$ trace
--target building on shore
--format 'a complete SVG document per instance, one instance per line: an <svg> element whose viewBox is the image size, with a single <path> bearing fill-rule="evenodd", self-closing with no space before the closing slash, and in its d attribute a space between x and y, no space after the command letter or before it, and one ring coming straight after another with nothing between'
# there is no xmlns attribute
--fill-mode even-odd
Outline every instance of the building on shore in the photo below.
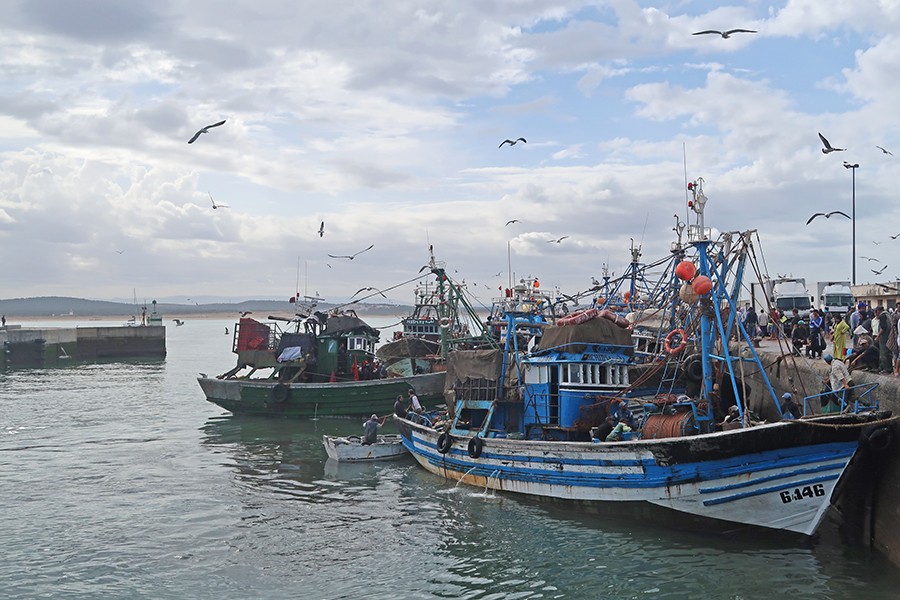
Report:
<svg viewBox="0 0 900 600"><path fill-rule="evenodd" d="M851 287L854 298L856 302L865 302L874 308L880 305L886 308L895 308L900 302L900 280L890 282L855 285Z"/></svg>

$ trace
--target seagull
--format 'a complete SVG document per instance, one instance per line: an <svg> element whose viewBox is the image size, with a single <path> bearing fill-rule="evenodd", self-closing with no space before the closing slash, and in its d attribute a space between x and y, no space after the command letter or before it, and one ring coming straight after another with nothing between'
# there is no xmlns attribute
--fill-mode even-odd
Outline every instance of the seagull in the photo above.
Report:
<svg viewBox="0 0 900 600"><path fill-rule="evenodd" d="M244 318L245 317L250 314L252 314L252 311L244 311L240 313L240 317Z"/></svg>
<svg viewBox="0 0 900 600"><path fill-rule="evenodd" d="M549 243L554 243L554 242L558 244L562 242L561 241L568 238L570 236L563 236L557 239L546 240L548 244Z"/></svg>
<svg viewBox="0 0 900 600"><path fill-rule="evenodd" d="M350 297L352 298L364 291L374 291L378 293L384 297L387 298L383 293L382 291L376 288L372 287L364 287L359 289L359 290L355 293Z"/></svg>
<svg viewBox="0 0 900 600"><path fill-rule="evenodd" d="M877 262L881 262L880 259L864 256L860 256L860 258L868 260L870 262L874 261Z"/></svg>
<svg viewBox="0 0 900 600"><path fill-rule="evenodd" d="M228 335L229 334L229 330L228 327L225 327L225 335Z"/></svg>
<svg viewBox="0 0 900 600"><path fill-rule="evenodd" d="M724 32L716 30L706 30L698 32L695 32L691 35L716 34L720 35L724 39L728 39L732 34L737 33L758 33L754 30L742 29L732 29Z"/></svg>
<svg viewBox="0 0 900 600"><path fill-rule="evenodd" d="M839 214L847 218L847 219L851 219L851 217L845 213L841 211L833 211L828 213L816 213L810 217L806 224L809 225L813 220L819 216L824 216L827 218L835 214Z"/></svg>
<svg viewBox="0 0 900 600"><path fill-rule="evenodd" d="M321 236L319 237L323 237L324 233L324 222L323 220L320 224L320 229L319 227L318 234Z"/></svg>
<svg viewBox="0 0 900 600"><path fill-rule="evenodd" d="M329 257L334 258L346 258L352 260L358 255L371 249L375 245L373 244L366 248L352 255L334 255L328 254Z"/></svg>
<svg viewBox="0 0 900 600"><path fill-rule="evenodd" d="M506 222L505 226L507 226L511 224L521 222L517 219L513 219Z"/></svg>
<svg viewBox="0 0 900 600"><path fill-rule="evenodd" d="M208 133L210 128L217 127L222 125L227 121L222 119L222 121L206 126L202 128L193 135L189 141L188 139L188 144L192 144L201 134Z"/></svg>
<svg viewBox="0 0 900 600"><path fill-rule="evenodd" d="M524 137L520 137L515 140L506 139L497 147L500 148L505 144L515 145L516 143L520 141L524 143L528 143L527 142Z"/></svg>
<svg viewBox="0 0 900 600"><path fill-rule="evenodd" d="M121 250L116 250L116 253L121 255L122 254L125 252L125 249Z"/></svg>
<svg viewBox="0 0 900 600"><path fill-rule="evenodd" d="M827 154L836 151L844 151L847 149L832 147L828 140L820 133L818 133L820 139L825 147L821 149L823 154Z"/></svg>
<svg viewBox="0 0 900 600"><path fill-rule="evenodd" d="M211 200L213 209L224 208L229 208L229 206L228 205L220 204L216 204L213 198L209 192L208 193L208 194Z"/></svg>
<svg viewBox="0 0 900 600"><path fill-rule="evenodd" d="M900 238L900 234L898 234L896 235L890 236L891 239L896 240L899 236Z"/></svg>
<svg viewBox="0 0 900 600"><path fill-rule="evenodd" d="M886 269L888 265L884 265L880 270L876 270L872 269L872 272L877 275L879 275L883 273Z"/></svg>
<svg viewBox="0 0 900 600"><path fill-rule="evenodd" d="M173 319L173 320L176 324L176 326L181 326L185 323L184 322L178 319Z"/></svg>
<svg viewBox="0 0 900 600"><path fill-rule="evenodd" d="M880 245L881 242L875 241L873 239L872 243L876 245Z"/></svg>
<svg viewBox="0 0 900 600"><path fill-rule="evenodd" d="M494 277L500 277L502 275L502 271L494 275Z"/></svg>
<svg viewBox="0 0 900 600"><path fill-rule="evenodd" d="M876 145L875 147L879 149L885 154L893 156L893 153L880 146Z"/></svg>

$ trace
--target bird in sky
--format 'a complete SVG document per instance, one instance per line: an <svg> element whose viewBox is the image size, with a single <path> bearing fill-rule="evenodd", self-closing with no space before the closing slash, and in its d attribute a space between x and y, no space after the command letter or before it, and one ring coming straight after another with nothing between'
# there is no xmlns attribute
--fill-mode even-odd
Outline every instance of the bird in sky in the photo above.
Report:
<svg viewBox="0 0 900 600"><path fill-rule="evenodd" d="M547 243L554 243L554 242L558 244L565 239L566 239L570 236L562 236L561 238L555 239L547 240Z"/></svg>
<svg viewBox="0 0 900 600"><path fill-rule="evenodd" d="M843 151L847 150L843 148L838 148L832 147L828 140L820 133L818 133L819 137L822 142L824 146L821 153L826 154L837 151Z"/></svg>
<svg viewBox="0 0 900 600"><path fill-rule="evenodd" d="M885 154L893 156L893 153L884 148L880 146L876 145L875 147L879 149Z"/></svg>
<svg viewBox="0 0 900 600"><path fill-rule="evenodd" d="M872 269L872 272L877 275L879 275L883 273L886 269L888 265L884 265L880 270L876 270Z"/></svg>
<svg viewBox="0 0 900 600"><path fill-rule="evenodd" d="M245 317L250 314L252 314L252 311L244 311L240 313L240 317L244 318Z"/></svg>
<svg viewBox="0 0 900 600"><path fill-rule="evenodd" d="M879 259L865 256L860 256L861 259L865 259L870 262L874 261L877 262L881 262Z"/></svg>
<svg viewBox="0 0 900 600"><path fill-rule="evenodd" d="M177 319L173 319L173 320L176 324L176 326L182 326L184 323L184 321Z"/></svg>
<svg viewBox="0 0 900 600"><path fill-rule="evenodd" d="M352 260L357 256L362 253L367 251L374 247L374 243L365 249L355 253L351 255L334 255L328 254L329 257L334 258L346 258Z"/></svg>
<svg viewBox="0 0 900 600"><path fill-rule="evenodd" d="M324 233L324 221L322 221L318 230L318 233L320 237L323 237Z"/></svg>
<svg viewBox="0 0 900 600"><path fill-rule="evenodd" d="M374 287L365 287L361 288L350 297L352 298L364 291L372 291L376 292L386 298L387 298L384 293L380 290Z"/></svg>
<svg viewBox="0 0 900 600"><path fill-rule="evenodd" d="M716 34L720 35L724 39L728 39L732 34L737 33L758 33L754 30L744 29L731 29L726 31L712 30L706 30L692 33L692 35Z"/></svg>
<svg viewBox="0 0 900 600"><path fill-rule="evenodd" d="M229 330L228 327L225 327L225 335L228 335L229 334Z"/></svg>
<svg viewBox="0 0 900 600"><path fill-rule="evenodd" d="M513 219L506 222L505 226L507 226L511 224L521 222L517 219Z"/></svg>
<svg viewBox="0 0 900 600"><path fill-rule="evenodd" d="M122 254L125 252L125 249L121 250L116 250L116 253L121 255Z"/></svg>
<svg viewBox="0 0 900 600"><path fill-rule="evenodd" d="M900 238L900 234L896 234L898 235L894 235L890 236L891 239L896 240L899 236Z"/></svg>
<svg viewBox="0 0 900 600"><path fill-rule="evenodd" d="M211 195L212 194L208 192L210 198L212 203L212 207L213 209L224 208L230 208L230 206L222 204L217 204Z"/></svg>
<svg viewBox="0 0 900 600"><path fill-rule="evenodd" d="M497 273L493 276L496 277L500 277L502 275L502 271Z"/></svg>
<svg viewBox="0 0 900 600"><path fill-rule="evenodd" d="M872 243L876 245L880 245L881 243L882 242L874 241L873 239Z"/></svg>
<svg viewBox="0 0 900 600"><path fill-rule="evenodd" d="M186 143L191 144L198 139L201 134L208 133L210 128L217 127L222 125L227 121L222 119L222 121L206 126L197 131Z"/></svg>
<svg viewBox="0 0 900 600"><path fill-rule="evenodd" d="M527 142L524 137L520 137L515 140L506 139L497 147L499 148L503 147L505 144L514 145L518 142L520 141L524 143L528 143Z"/></svg>
<svg viewBox="0 0 900 600"><path fill-rule="evenodd" d="M809 225L813 220L819 216L824 216L827 218L835 214L839 214L847 218L847 219L851 219L851 217L845 213L841 211L833 211L828 213L821 213L821 212L813 214L809 219L806 224Z"/></svg>

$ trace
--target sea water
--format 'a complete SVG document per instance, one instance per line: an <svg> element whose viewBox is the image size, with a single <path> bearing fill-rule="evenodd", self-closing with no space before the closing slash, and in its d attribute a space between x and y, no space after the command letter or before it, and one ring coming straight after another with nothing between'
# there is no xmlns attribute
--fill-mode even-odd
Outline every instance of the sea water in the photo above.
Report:
<svg viewBox="0 0 900 600"><path fill-rule="evenodd" d="M875 554L843 546L826 524L822 536L813 542L679 532L636 521L585 515L574 509L548 506L501 493L485 495L480 488L459 487L471 493L447 493L457 485L425 472L410 458L392 462L345 465L327 461L321 435L361 433L363 420L291 420L233 416L205 400L195 379L199 372L215 375L232 368L231 321L193 319L181 327L167 326L167 359L0 372L0 598L270 599L301 598L639 598L652 600L682 598L894 598L900 586L899 571Z"/></svg>

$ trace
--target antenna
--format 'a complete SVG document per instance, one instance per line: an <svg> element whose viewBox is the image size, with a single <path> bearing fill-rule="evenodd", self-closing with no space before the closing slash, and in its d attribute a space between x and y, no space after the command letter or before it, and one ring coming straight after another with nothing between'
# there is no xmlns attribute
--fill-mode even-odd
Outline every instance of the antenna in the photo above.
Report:
<svg viewBox="0 0 900 600"><path fill-rule="evenodd" d="M688 202L690 201L688 184L688 180L686 162L686 146L684 141L683 144L683 157L684 179L685 201L685 211L686 217L685 222L689 221Z"/></svg>

